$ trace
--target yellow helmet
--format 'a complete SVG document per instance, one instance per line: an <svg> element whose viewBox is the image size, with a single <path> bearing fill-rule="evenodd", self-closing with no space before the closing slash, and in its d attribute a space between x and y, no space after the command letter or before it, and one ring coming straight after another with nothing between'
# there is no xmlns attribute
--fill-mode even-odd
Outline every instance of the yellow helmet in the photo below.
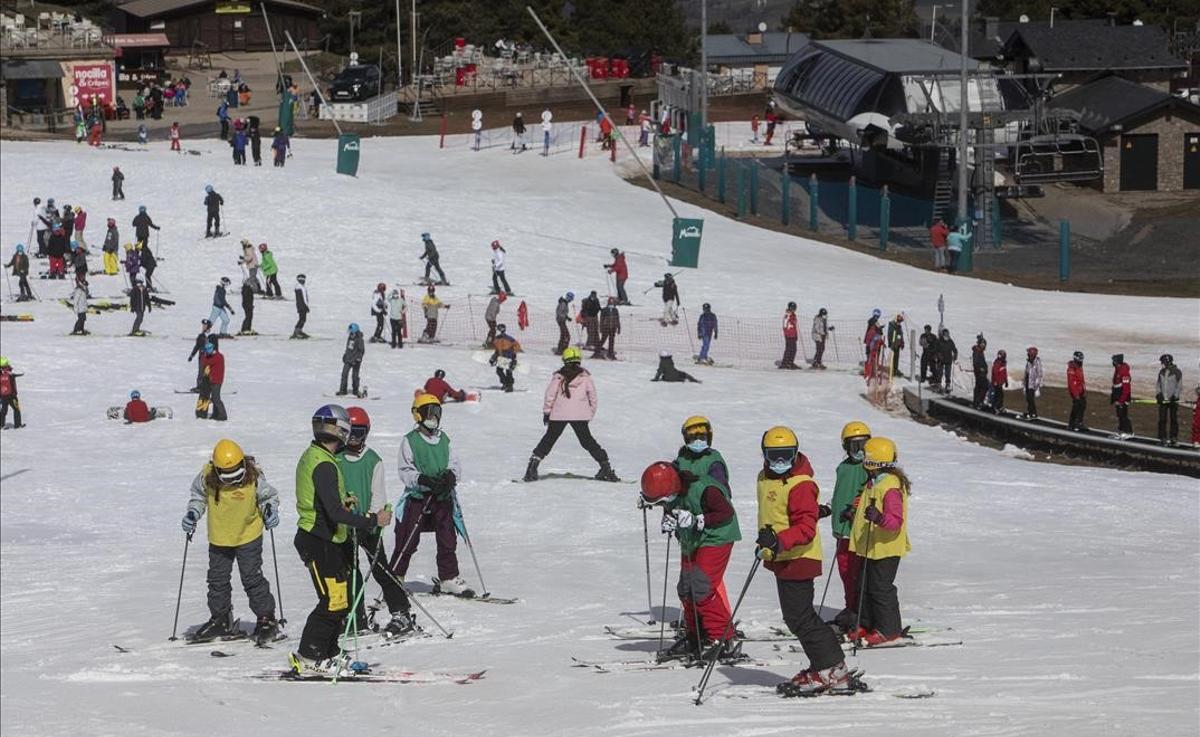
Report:
<svg viewBox="0 0 1200 737"><path fill-rule="evenodd" d="M427 393L421 393L415 397L414 401L411 408L413 420L419 423L425 419L424 415L428 411L423 409L432 405L438 407L440 412L441 402L435 395Z"/></svg>
<svg viewBox="0 0 1200 737"><path fill-rule="evenodd" d="M133 248L133 244L128 242L122 245L125 250L130 250Z"/></svg>
<svg viewBox="0 0 1200 737"><path fill-rule="evenodd" d="M712 425L708 418L703 416L691 416L684 421L681 427L681 432L684 437L685 441L692 435L697 435L703 432L706 436L707 443L711 444L713 437L713 430Z"/></svg>
<svg viewBox="0 0 1200 737"><path fill-rule="evenodd" d="M892 467L896 462L896 446L892 440L882 437L874 437L867 441L864 447L864 455L863 466L869 469L876 469Z"/></svg>
<svg viewBox="0 0 1200 737"><path fill-rule="evenodd" d="M841 438L843 442L851 438L862 437L870 437L871 432L868 426L864 423L860 421L851 421L844 426L841 433Z"/></svg>
<svg viewBox="0 0 1200 737"><path fill-rule="evenodd" d="M798 439L794 432L789 428L785 426L774 426L764 433L762 440L762 448L764 451L768 449L787 448L798 448Z"/></svg>
<svg viewBox="0 0 1200 737"><path fill-rule="evenodd" d="M775 426L765 432L761 443L764 460L767 467L775 474L787 474L792 467L799 452L797 435L789 428L784 426Z"/></svg>
<svg viewBox="0 0 1200 737"><path fill-rule="evenodd" d="M572 346L567 348L562 352L561 357L564 363L580 363L582 359L582 352L578 347Z"/></svg>
<svg viewBox="0 0 1200 737"><path fill-rule="evenodd" d="M240 482L245 475L245 454L237 443L228 439L221 439L214 447L211 459L216 474L221 481L226 484L235 484Z"/></svg>

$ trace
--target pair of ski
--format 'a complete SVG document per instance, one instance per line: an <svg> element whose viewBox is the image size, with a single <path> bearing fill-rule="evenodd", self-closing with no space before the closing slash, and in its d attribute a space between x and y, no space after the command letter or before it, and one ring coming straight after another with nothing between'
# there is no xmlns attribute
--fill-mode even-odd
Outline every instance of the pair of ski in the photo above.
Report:
<svg viewBox="0 0 1200 737"><path fill-rule="evenodd" d="M301 683L390 683L423 685L438 684L452 684L465 685L480 680L485 675L486 670L459 673L438 671L376 670L376 664L368 664L356 660L346 672L336 675L299 675L291 670L272 670L250 677L262 680L274 680Z"/></svg>

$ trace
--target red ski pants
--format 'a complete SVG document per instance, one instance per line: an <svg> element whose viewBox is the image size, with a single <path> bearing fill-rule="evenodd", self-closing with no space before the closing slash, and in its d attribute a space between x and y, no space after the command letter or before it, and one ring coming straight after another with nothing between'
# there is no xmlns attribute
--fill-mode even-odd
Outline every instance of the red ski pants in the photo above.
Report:
<svg viewBox="0 0 1200 737"><path fill-rule="evenodd" d="M845 609L856 613L857 609L859 590L859 576L861 568L862 558L855 553L849 550L849 538L839 538L837 541L836 560L844 591Z"/></svg>
<svg viewBox="0 0 1200 737"><path fill-rule="evenodd" d="M730 624L731 615L726 598L720 593L724 590L723 577L732 551L732 543L722 545L700 547L690 555L682 555L678 592L682 605L685 627L690 634L696 631L697 612L702 633L707 639L715 640L732 638L733 634Z"/></svg>

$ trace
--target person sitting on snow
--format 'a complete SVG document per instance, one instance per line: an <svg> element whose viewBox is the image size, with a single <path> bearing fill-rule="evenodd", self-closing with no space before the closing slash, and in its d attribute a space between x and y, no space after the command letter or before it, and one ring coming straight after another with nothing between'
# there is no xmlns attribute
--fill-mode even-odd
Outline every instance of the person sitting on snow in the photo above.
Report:
<svg viewBox="0 0 1200 737"><path fill-rule="evenodd" d="M467 394L464 390L455 390L445 379L445 370L439 369L434 372L433 377L429 378L424 385L424 393L430 394L438 398L439 402L445 402L448 398L454 401L461 402L466 400Z"/></svg>
<svg viewBox="0 0 1200 737"><path fill-rule="evenodd" d="M137 389L130 392L130 400L125 406L123 413L123 417L127 423L141 423L148 422L154 419L150 410L145 401L141 399L141 394Z"/></svg>
<svg viewBox="0 0 1200 737"><path fill-rule="evenodd" d="M660 361L655 376L651 381L680 382L686 382L701 383L700 381L684 371L680 371L675 367L672 355L665 350L660 353Z"/></svg>

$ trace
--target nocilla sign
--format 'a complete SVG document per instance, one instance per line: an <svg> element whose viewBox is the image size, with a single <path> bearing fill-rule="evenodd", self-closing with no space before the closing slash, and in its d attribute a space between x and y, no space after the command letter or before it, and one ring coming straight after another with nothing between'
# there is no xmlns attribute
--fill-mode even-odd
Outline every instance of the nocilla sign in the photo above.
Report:
<svg viewBox="0 0 1200 737"><path fill-rule="evenodd" d="M249 14L251 11L251 5L248 3L236 2L217 2L215 10L216 14Z"/></svg>

